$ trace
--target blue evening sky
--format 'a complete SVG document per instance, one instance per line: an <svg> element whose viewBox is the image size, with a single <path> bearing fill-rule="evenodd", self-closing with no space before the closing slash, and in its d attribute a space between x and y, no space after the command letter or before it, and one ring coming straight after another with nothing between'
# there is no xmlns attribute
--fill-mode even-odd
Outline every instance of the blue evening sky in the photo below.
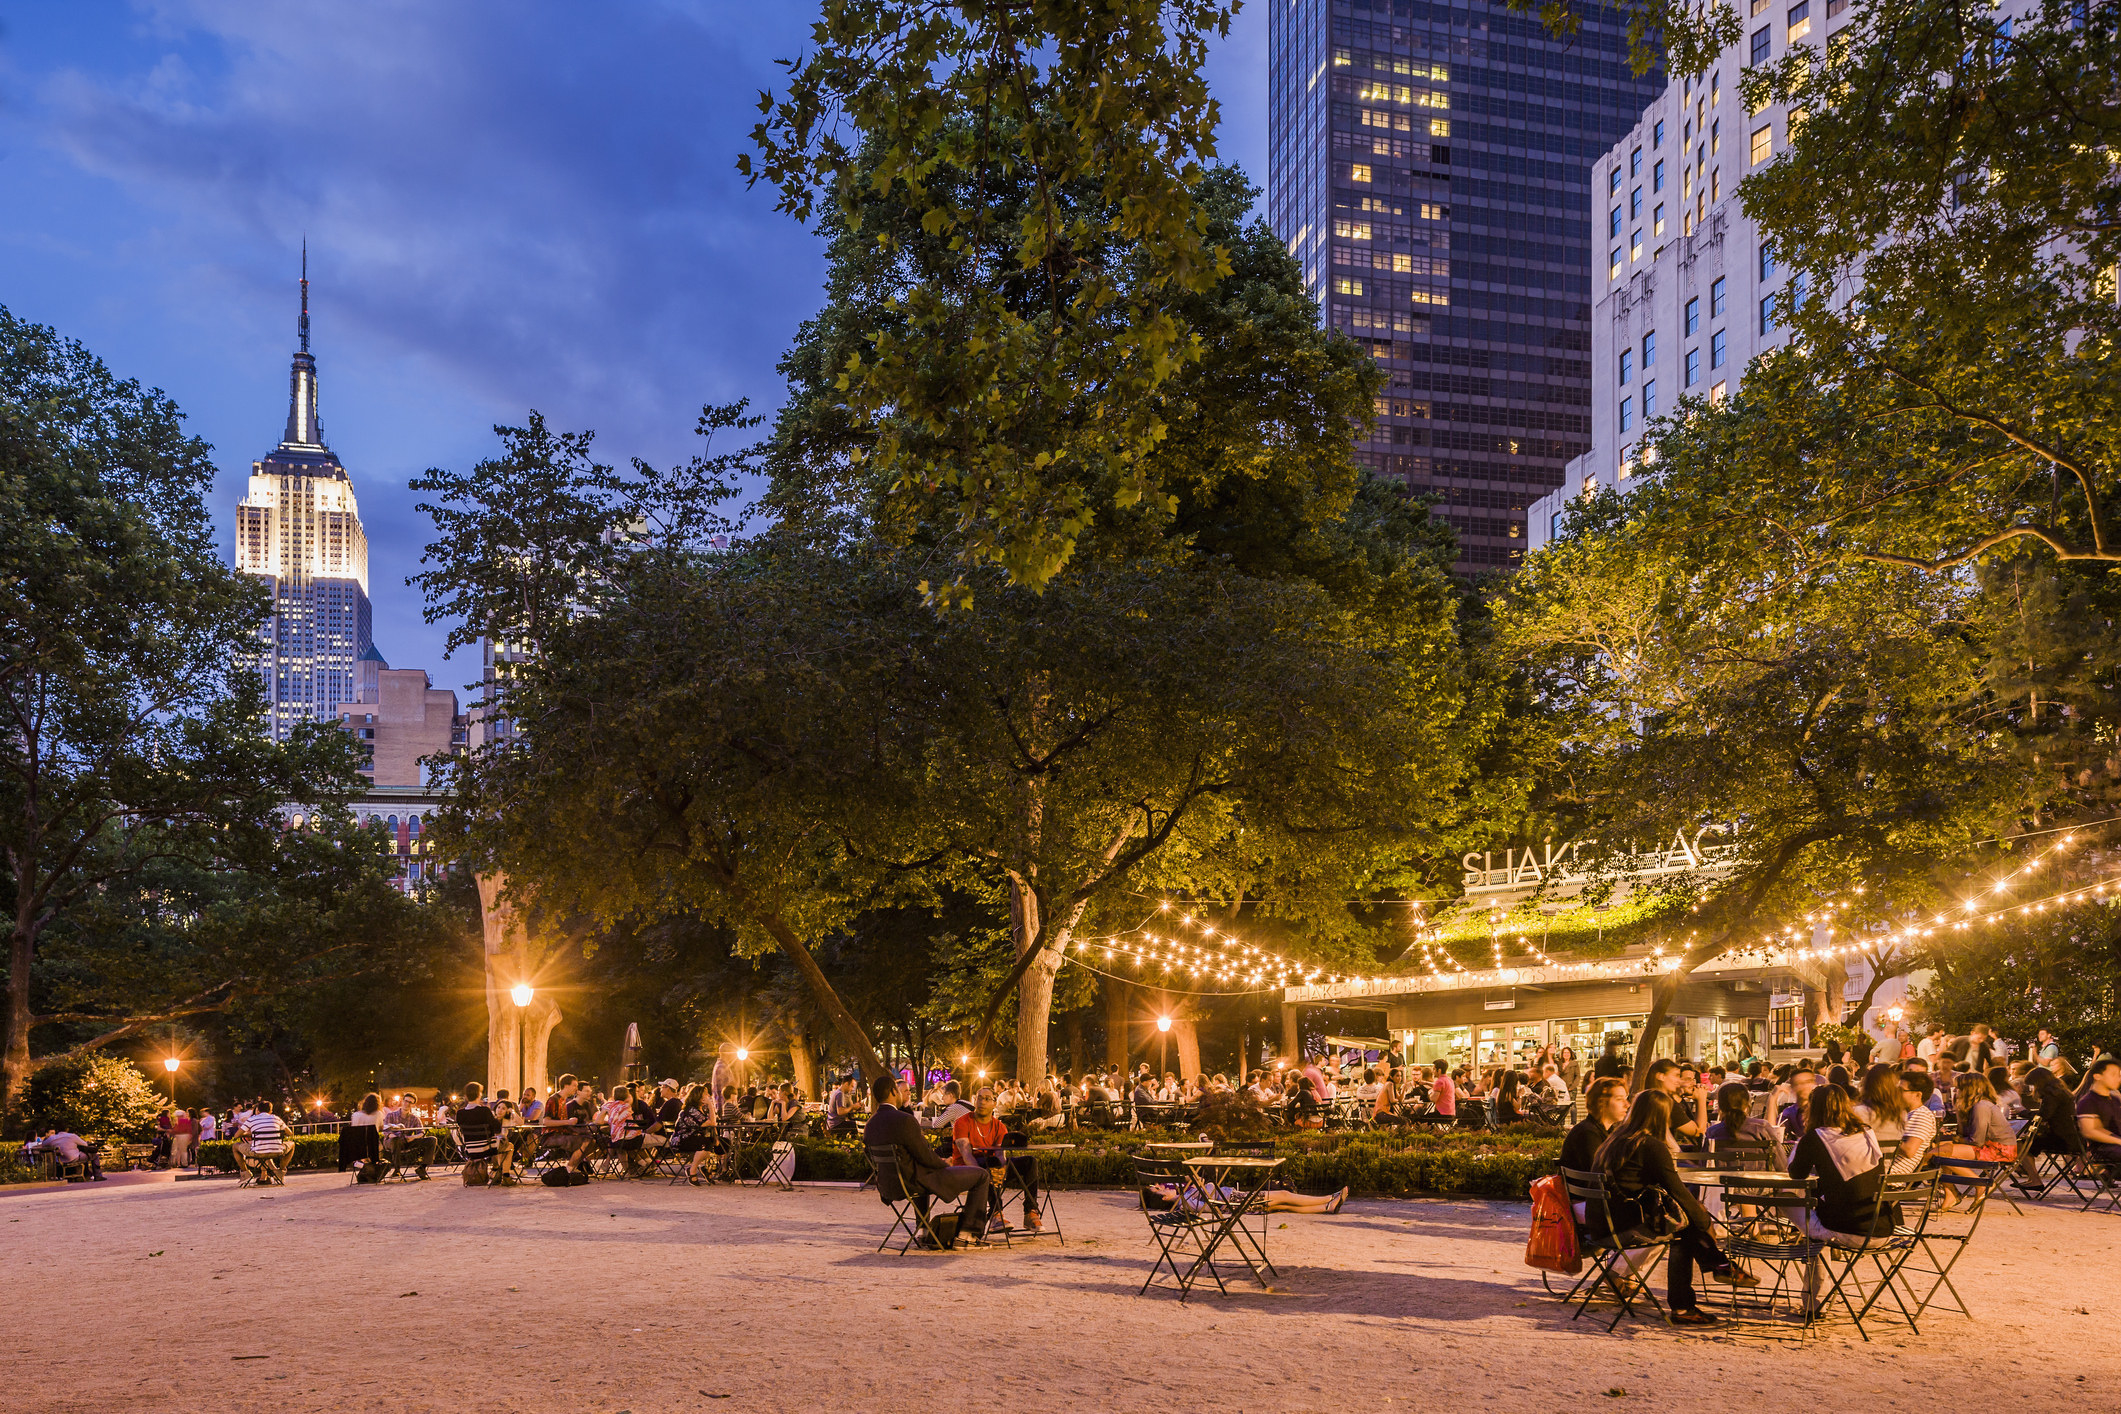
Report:
<svg viewBox="0 0 2121 1414"><path fill-rule="evenodd" d="M424 625L410 575L429 530L405 482L428 465L466 467L494 448L491 426L538 408L560 427L596 429L606 459L687 457L699 407L746 396L769 414L781 399L773 363L818 301L823 266L815 241L734 173L777 59L800 52L815 13L809 3L452 3L213 0L0 1L0 303L83 341L118 373L167 390L217 452L216 506L226 540L251 462L277 441L285 419L300 239L307 233L322 426L354 480L369 538L376 641L393 666L426 666L448 688L476 676L476 661L442 662L443 628ZM1222 153L1265 185L1266 3L1253 0L1213 58L1210 77L1224 110Z"/></svg>

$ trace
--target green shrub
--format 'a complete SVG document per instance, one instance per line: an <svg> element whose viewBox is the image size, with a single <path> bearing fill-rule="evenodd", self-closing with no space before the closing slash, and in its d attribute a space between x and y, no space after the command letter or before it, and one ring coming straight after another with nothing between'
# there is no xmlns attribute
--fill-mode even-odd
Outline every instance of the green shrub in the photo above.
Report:
<svg viewBox="0 0 2121 1414"><path fill-rule="evenodd" d="M123 1058L93 1052L45 1066L32 1072L21 1113L33 1136L52 1126L94 1139L145 1141L164 1100L144 1073Z"/></svg>
<svg viewBox="0 0 2121 1414"><path fill-rule="evenodd" d="M338 1141L335 1134L293 1136L289 1169L294 1170L335 1169L337 1165ZM232 1140L213 1140L196 1146L198 1166L215 1168L223 1173L235 1170Z"/></svg>

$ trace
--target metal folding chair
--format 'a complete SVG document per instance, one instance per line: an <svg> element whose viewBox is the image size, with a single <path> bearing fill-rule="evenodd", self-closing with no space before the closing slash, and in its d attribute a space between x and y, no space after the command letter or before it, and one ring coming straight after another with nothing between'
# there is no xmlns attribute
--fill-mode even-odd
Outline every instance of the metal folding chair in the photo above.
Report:
<svg viewBox="0 0 2121 1414"><path fill-rule="evenodd" d="M1671 1246L1672 1235L1631 1234L1617 1231L1603 1173L1565 1168L1560 1169L1571 1203L1585 1204L1585 1222L1579 1226L1579 1249L1590 1267L1564 1300L1577 1306L1572 1320L1580 1319L1600 1290L1610 1290L1618 1307L1606 1330L1614 1330L1622 1317L1634 1314L1634 1299L1645 1298L1655 1312L1664 1315L1664 1307L1647 1284ZM1647 1259L1636 1261L1630 1253L1647 1253Z"/></svg>
<svg viewBox="0 0 2121 1414"><path fill-rule="evenodd" d="M1146 1294L1164 1270L1170 1270L1182 1303L1204 1267L1224 1295L1228 1290L1213 1262L1192 1261L1181 1271L1174 1256L1187 1247L1196 1260L1205 1252L1209 1234L1217 1225L1201 1197L1192 1173L1177 1159L1135 1159L1136 1184L1139 1203L1158 1253L1138 1295ZM1169 1208L1157 1207L1155 1189L1170 1186L1173 1196Z"/></svg>
<svg viewBox="0 0 2121 1414"><path fill-rule="evenodd" d="M897 1250L897 1255L904 1255L925 1234L938 1251L947 1248L933 1222L932 1205L935 1199L917 1186L907 1157L897 1145L864 1146L878 1196L892 1212L893 1220L876 1250L882 1253L902 1231L906 1237ZM964 1210L962 1197L955 1210L961 1222ZM921 1197L931 1198L929 1203L920 1202Z"/></svg>

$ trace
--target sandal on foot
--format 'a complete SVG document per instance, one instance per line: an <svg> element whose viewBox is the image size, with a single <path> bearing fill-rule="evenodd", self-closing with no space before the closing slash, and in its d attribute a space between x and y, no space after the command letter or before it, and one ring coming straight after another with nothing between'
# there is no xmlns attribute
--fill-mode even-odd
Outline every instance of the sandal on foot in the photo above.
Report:
<svg viewBox="0 0 2121 1414"><path fill-rule="evenodd" d="M1324 1211L1328 1215L1337 1214L1341 1209L1349 1195L1350 1189L1346 1186L1330 1197Z"/></svg>

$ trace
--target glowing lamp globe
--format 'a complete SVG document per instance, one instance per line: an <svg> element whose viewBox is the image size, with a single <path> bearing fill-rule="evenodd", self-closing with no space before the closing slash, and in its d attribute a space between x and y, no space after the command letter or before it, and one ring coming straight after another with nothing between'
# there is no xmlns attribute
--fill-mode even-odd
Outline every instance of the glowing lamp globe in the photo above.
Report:
<svg viewBox="0 0 2121 1414"><path fill-rule="evenodd" d="M173 1074L180 1068L180 1060L176 1057L172 1056L164 1059L164 1066L167 1071Z"/></svg>
<svg viewBox="0 0 2121 1414"><path fill-rule="evenodd" d="M1157 1026L1160 1032L1169 1032L1172 1027L1172 1022L1170 1018L1166 1016L1160 1016L1157 1021Z"/></svg>
<svg viewBox="0 0 2121 1414"><path fill-rule="evenodd" d="M510 994L514 1004L520 1007L527 1007L533 999L534 995L533 989L530 985L518 983L512 988Z"/></svg>
<svg viewBox="0 0 2121 1414"><path fill-rule="evenodd" d="M739 1047L735 1053L737 1058L740 1062L748 1059L748 1049Z"/></svg>

